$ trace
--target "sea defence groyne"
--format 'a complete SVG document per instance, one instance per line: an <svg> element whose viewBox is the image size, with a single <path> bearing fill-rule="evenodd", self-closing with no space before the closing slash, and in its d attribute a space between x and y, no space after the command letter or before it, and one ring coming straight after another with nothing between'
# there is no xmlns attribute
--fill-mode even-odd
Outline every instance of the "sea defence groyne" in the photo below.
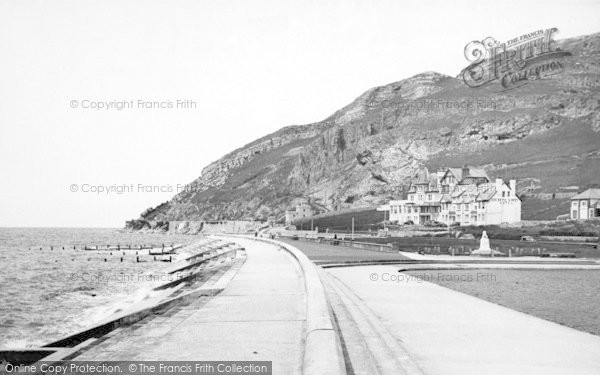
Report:
<svg viewBox="0 0 600 375"><path fill-rule="evenodd" d="M252 235L226 234L205 237L169 267L165 273L178 275L175 280L155 289L159 299L155 299L83 331L41 347L0 352L0 360L9 361L67 360L86 361L192 361L211 359L226 361L267 361L272 363L272 374L435 374L568 373L597 374L600 369L597 353L600 348L600 337L565 327L428 283L394 283L386 281L389 275L401 275L408 270L470 269L492 267L523 268L600 269L600 264L594 260L556 260L441 256L391 253L370 249L291 240L284 242ZM320 268L311 260L326 256L336 255Z"/></svg>
<svg viewBox="0 0 600 375"><path fill-rule="evenodd" d="M273 373L298 374L323 374L342 375L346 373L341 344L326 294L315 266L302 252L282 242L246 236L227 235L206 237L196 251L187 252L187 257L175 263L167 270L168 274L178 274L174 281L156 289L163 299L148 302L133 311L124 312L85 330L55 341L42 347L0 352L0 360L9 362L34 363L38 361L194 361L212 359L227 361L272 361Z"/></svg>
<svg viewBox="0 0 600 375"><path fill-rule="evenodd" d="M121 331L135 324L146 321L156 315L160 315L208 296L213 296L221 292L224 288L227 282L245 261L245 249L237 243L215 238L204 238L185 247L185 258L173 263L165 272L164 282L153 289L145 298L134 305L124 309L85 329L54 341L39 348L18 348L7 350L0 350L0 362L18 363L28 365L41 360L48 361L69 360L73 359L80 353L88 351L107 337Z"/></svg>

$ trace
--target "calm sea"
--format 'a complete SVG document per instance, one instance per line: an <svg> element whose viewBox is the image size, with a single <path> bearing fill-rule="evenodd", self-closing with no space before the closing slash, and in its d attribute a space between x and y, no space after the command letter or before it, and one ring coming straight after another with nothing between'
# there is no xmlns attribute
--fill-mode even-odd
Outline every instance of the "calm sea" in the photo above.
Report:
<svg viewBox="0 0 600 375"><path fill-rule="evenodd" d="M120 233L115 229L20 228L0 228L0 348L33 347L48 343L89 326L124 308L135 306L136 302L144 298L155 285L164 281L164 269L171 264L158 261L152 261L153 257L141 256L142 260L149 261L137 263L135 251L126 251L126 256L121 252L85 251L78 248L87 245L128 244L135 245L152 244L156 245L176 243L186 244L199 239L195 236L156 234Z"/></svg>

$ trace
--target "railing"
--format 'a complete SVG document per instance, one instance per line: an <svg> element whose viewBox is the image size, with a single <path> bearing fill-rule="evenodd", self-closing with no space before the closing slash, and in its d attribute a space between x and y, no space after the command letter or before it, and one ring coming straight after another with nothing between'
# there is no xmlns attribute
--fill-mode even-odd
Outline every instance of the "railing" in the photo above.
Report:
<svg viewBox="0 0 600 375"><path fill-rule="evenodd" d="M308 237L298 237L298 240L308 242L321 243L336 246L341 246L357 248L367 250L383 252L397 252L392 244L383 244L363 242L355 241L351 240L333 239L320 238Z"/></svg>

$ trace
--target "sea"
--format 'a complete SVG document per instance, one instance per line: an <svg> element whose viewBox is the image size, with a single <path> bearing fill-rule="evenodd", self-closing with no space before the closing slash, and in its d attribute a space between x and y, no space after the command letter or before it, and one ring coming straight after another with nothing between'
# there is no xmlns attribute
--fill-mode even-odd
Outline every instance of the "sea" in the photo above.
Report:
<svg viewBox="0 0 600 375"><path fill-rule="evenodd" d="M165 271L172 263L157 261L145 251L140 251L141 256L130 250L124 251L83 250L83 246L130 245L153 245L188 244L200 238L196 236L137 233L122 233L118 229L44 228L0 228L0 349L13 348L28 348L41 346L79 331L123 310L133 307L151 294L154 287L165 281Z"/></svg>

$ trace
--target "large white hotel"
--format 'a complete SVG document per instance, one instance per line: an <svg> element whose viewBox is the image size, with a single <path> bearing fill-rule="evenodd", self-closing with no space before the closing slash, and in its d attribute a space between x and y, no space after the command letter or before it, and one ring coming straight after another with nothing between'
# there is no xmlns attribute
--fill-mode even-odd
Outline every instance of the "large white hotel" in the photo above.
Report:
<svg viewBox="0 0 600 375"><path fill-rule="evenodd" d="M428 222L435 221L449 225L456 223L460 225L496 225L521 221L521 201L516 192L516 181L511 179L507 185L501 178L491 181L486 172L481 169L468 167L443 169L431 174L426 168L421 169L412 181L405 200L393 200L380 209L389 211L389 220L402 224L410 221L416 224L424 224Z"/></svg>

